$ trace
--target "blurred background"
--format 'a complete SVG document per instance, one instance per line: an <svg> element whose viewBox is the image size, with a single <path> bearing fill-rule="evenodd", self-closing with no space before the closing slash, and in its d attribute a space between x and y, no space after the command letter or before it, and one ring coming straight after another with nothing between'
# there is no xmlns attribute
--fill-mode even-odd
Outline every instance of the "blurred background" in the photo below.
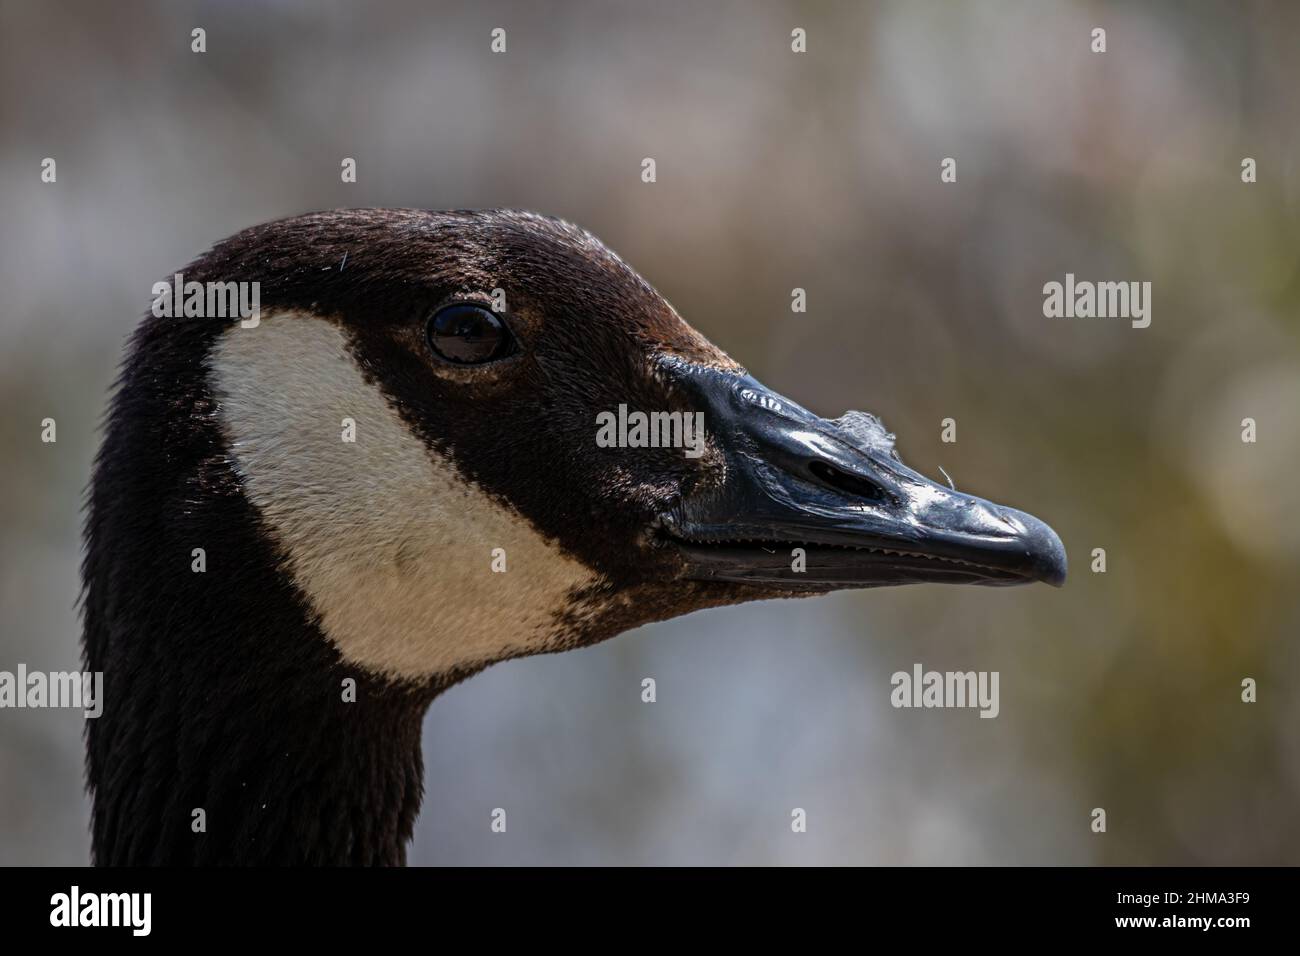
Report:
<svg viewBox="0 0 1300 956"><path fill-rule="evenodd" d="M123 339L149 306L151 285L230 233L265 220L332 206L527 207L582 223L623 255L695 325L770 386L826 416L854 407L880 413L911 466L1048 519L1068 545L1072 572L1065 590L904 588L716 610L641 629L591 650L500 664L437 699L425 722L426 794L410 861L461 864L1300 864L1300 68L1300 5L1279 3L849 3L11 2L0 3L0 669L79 670L77 599L81 498ZM79 713L0 710L0 864L77 864L89 859ZM1001 712L893 710L889 675L917 663L936 670L1000 670ZM1151 281L1153 323L1044 318L1042 285L1069 272L1082 279ZM492 808L508 809L508 834L489 832ZM641 678L657 679L658 704L640 702ZM340 183L341 158L357 159L358 182ZM1108 833L1091 833L1091 808L1107 809ZM40 182L42 158L57 159L57 185ZM57 444L40 443L43 417L57 419ZM1242 157L1258 161L1258 183L1241 183ZM791 808L807 810L808 833L791 833ZM1240 702L1242 678L1258 681L1258 703ZM940 183L942 158L957 159L957 183ZM492 28L507 30L506 54L489 52ZM1107 29L1107 53L1090 52L1092 28ZM1258 443L1241 442L1242 418L1257 419ZM658 182L641 183L642 158L656 158ZM807 289L807 313L791 313L792 288ZM190 52L192 28L207 30L207 53ZM807 53L790 52L793 28L807 30ZM1106 549L1107 573L1090 572L1092 549ZM957 443L940 441L942 419L957 420Z"/></svg>

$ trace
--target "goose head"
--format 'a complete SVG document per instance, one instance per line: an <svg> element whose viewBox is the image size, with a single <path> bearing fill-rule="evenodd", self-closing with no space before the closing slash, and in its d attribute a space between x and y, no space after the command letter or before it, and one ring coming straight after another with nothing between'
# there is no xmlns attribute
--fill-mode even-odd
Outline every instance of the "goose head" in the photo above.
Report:
<svg viewBox="0 0 1300 956"><path fill-rule="evenodd" d="M1047 525L1027 513L958 492L905 466L880 420L859 411L826 420L764 386L694 329L637 273L594 237L571 224L530 213L349 209L256 226L227 240L183 270L186 283L257 282L261 309L256 317L147 318L137 333L113 407L92 490L87 563L87 658L106 673L109 714L115 693L148 697L132 660L187 660L175 679L220 681L262 721L282 720L287 707L308 722L324 720L302 701L355 674L375 698L411 700L415 723L433 692L496 661L593 643L640 624L708 607L851 588L927 583L1006 585L1063 582L1067 565L1061 542ZM120 716L92 729L91 782L124 738L136 731ZM124 846L121 816L105 799L97 846ZM146 610L134 589L174 604L170 618ZM270 762L269 743L256 756L230 757L231 767ZM409 833L410 808L388 839ZM328 751L347 746L322 736L315 745ZM202 550L206 567L193 574L192 556Z"/></svg>
<svg viewBox="0 0 1300 956"><path fill-rule="evenodd" d="M287 566L345 655L379 672L414 678L611 636L626 627L708 606L846 588L929 582L1004 585L1064 579L1065 553L1051 528L1026 513L957 492L904 466L880 420L859 411L825 420L762 385L695 330L637 273L590 234L558 220L516 212L445 214L371 212L315 217L275 225L219 248L210 263L222 274L247 272L243 257L294 256L263 284L265 318L255 327L231 323L213 348L212 381L236 470L285 552Z"/></svg>

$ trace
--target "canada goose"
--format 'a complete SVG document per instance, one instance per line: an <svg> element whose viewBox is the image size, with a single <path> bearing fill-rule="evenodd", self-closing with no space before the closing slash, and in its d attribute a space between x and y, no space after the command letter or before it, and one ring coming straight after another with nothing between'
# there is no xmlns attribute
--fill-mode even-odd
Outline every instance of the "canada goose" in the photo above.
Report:
<svg viewBox="0 0 1300 956"><path fill-rule="evenodd" d="M222 242L183 271L186 281L260 283L260 320L147 317L135 333L113 398L90 492L83 576L86 668L106 674L104 715L87 725L94 859L99 864L402 864L421 798L421 716L438 692L499 660L593 644L643 623L748 600L920 581L1004 585L1065 579L1065 551L1052 529L1030 515L957 492L904 466L880 420L858 411L827 421L767 389L689 326L647 282L595 238L571 224L524 211L338 210L259 225ZM631 435L597 442L597 432L619 414L624 433L633 412L703 413L703 445L659 448Z"/></svg>

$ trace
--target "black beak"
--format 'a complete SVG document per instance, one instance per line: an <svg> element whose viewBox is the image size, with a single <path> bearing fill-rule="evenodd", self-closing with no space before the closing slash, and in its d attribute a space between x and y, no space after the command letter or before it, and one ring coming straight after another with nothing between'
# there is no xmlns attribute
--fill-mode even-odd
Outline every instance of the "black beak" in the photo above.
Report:
<svg viewBox="0 0 1300 956"><path fill-rule="evenodd" d="M1066 578L1067 559L1061 540L1048 525L1029 514L962 493L927 478L904 465L893 448L893 438L875 416L852 411L835 420L821 419L750 377L666 358L663 369L685 390L695 408L703 410L709 455L723 455L724 475L716 485L703 481L662 519L663 528L683 558L688 578L756 584L791 591L866 587L925 582L1012 585L1042 581L1059 587Z"/></svg>

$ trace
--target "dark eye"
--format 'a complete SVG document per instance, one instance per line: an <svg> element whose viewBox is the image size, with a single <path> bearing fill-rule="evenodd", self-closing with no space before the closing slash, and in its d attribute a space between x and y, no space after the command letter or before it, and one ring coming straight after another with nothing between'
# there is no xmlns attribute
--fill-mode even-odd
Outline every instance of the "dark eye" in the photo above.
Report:
<svg viewBox="0 0 1300 956"><path fill-rule="evenodd" d="M500 319L491 310L475 305L461 303L445 306L437 311L428 322L427 335L430 346L438 354L449 361L460 364L479 364L505 355L510 349L510 337Z"/></svg>

